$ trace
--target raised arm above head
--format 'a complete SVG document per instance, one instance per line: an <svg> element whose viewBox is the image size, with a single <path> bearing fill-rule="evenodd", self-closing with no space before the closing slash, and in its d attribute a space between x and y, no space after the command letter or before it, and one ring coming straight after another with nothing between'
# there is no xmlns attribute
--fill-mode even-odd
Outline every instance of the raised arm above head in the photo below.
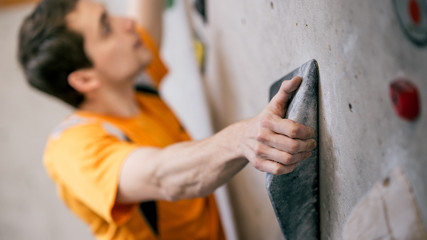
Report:
<svg viewBox="0 0 427 240"><path fill-rule="evenodd" d="M162 26L163 0L129 0L128 7L128 11L131 16L143 27L149 32L154 39L160 49L161 44L162 34Z"/></svg>

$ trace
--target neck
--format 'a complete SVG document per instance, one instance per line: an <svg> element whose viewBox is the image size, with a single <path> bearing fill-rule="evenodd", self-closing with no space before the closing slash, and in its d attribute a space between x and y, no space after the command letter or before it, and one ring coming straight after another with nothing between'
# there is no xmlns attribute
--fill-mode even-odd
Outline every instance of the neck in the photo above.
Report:
<svg viewBox="0 0 427 240"><path fill-rule="evenodd" d="M116 87L100 89L97 91L86 95L83 104L78 108L81 110L99 114L120 117L131 117L136 115L140 112L138 103L135 96L135 92L133 88L133 84L128 86Z"/></svg>

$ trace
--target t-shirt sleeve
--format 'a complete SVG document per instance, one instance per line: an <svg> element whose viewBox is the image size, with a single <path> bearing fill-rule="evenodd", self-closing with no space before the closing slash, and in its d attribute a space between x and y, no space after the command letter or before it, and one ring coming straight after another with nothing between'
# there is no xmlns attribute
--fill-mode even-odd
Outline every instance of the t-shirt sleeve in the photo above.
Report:
<svg viewBox="0 0 427 240"><path fill-rule="evenodd" d="M52 177L60 186L65 188L87 207L108 222L114 221L118 225L129 217L134 206L130 205L121 205L115 204L121 167L124 161L131 152L137 148L136 145L119 139L106 131L101 124L91 123L89 124L83 124L64 131L59 137L54 137L49 140L44 157L45 166Z"/></svg>
<svg viewBox="0 0 427 240"><path fill-rule="evenodd" d="M168 70L160 56L159 48L148 32L140 26L138 25L136 28L137 33L138 33L146 47L151 51L152 55L152 60L149 66L147 67L146 72L151 78L155 87L158 88L163 78L168 72Z"/></svg>

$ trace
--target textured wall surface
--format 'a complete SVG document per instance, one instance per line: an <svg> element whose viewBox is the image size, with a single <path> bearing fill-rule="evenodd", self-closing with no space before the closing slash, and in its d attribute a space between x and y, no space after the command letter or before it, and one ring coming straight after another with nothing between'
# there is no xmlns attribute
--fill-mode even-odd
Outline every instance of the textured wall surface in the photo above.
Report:
<svg viewBox="0 0 427 240"><path fill-rule="evenodd" d="M208 35L207 90L217 131L231 122L257 114L267 103L270 84L309 59L317 59L320 71L320 107L319 111L320 137L320 192L321 235L323 239L341 239L343 226L353 207L375 182L381 179L395 167L400 166L410 182L425 224L427 224L427 184L425 179L427 152L425 137L427 133L426 99L427 85L426 74L427 48L418 48L406 39L399 26L390 0L370 1L333 0L311 1L306 0L296 1L215 0L209 1L208 16L209 20ZM264 188L264 174L257 172L250 166L232 180L232 189L237 225L242 239L270 239L281 238ZM416 85L421 96L421 114L415 122L410 123L400 119L394 112L388 95L390 81L400 76L408 78Z"/></svg>

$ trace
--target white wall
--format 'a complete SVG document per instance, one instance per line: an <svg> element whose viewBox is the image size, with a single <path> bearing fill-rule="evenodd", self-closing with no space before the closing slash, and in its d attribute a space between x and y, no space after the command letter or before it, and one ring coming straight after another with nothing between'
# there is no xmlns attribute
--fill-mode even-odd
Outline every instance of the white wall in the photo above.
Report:
<svg viewBox="0 0 427 240"><path fill-rule="evenodd" d="M0 109L1 113L0 124L0 239L67 239L71 240L80 239L92 239L88 229L84 224L68 211L62 202L58 200L55 187L43 168L42 161L42 154L48 134L57 123L69 113L69 109L56 101L29 88L26 83L17 64L16 52L17 48L17 32L22 19L31 10L32 6L26 4L25 6L0 9Z"/></svg>

